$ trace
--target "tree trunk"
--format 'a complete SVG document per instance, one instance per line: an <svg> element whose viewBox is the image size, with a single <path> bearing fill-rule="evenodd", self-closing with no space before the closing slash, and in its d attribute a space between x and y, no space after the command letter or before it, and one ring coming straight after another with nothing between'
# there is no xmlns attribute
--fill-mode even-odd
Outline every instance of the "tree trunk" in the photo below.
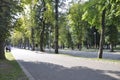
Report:
<svg viewBox="0 0 120 80"><path fill-rule="evenodd" d="M26 48L26 36L24 39L24 43L23 44L25 50Z"/></svg>
<svg viewBox="0 0 120 80"><path fill-rule="evenodd" d="M113 43L111 43L110 46L110 51L113 52L114 52Z"/></svg>
<svg viewBox="0 0 120 80"><path fill-rule="evenodd" d="M30 42L28 38L27 42L28 50L30 50Z"/></svg>
<svg viewBox="0 0 120 80"><path fill-rule="evenodd" d="M102 58L103 52L104 39L104 35L105 25L105 18L106 10L105 8L102 12L101 27L102 27L101 30L100 42L98 54L98 58Z"/></svg>
<svg viewBox="0 0 120 80"><path fill-rule="evenodd" d="M59 33L58 20L58 4L59 0L55 0L55 21L56 19L55 26L55 53L58 53L58 41Z"/></svg>
<svg viewBox="0 0 120 80"><path fill-rule="evenodd" d="M34 35L34 29L32 27L31 31L31 35L32 45L32 50L34 51L35 50L35 46Z"/></svg>
<svg viewBox="0 0 120 80"><path fill-rule="evenodd" d="M5 54L4 49L5 45L3 40L0 40L0 59L5 59Z"/></svg>
<svg viewBox="0 0 120 80"><path fill-rule="evenodd" d="M44 51L43 47L44 43L44 37L45 25L45 21L43 19L43 23L42 28L43 26L40 36L40 51L44 52L42 51Z"/></svg>
<svg viewBox="0 0 120 80"><path fill-rule="evenodd" d="M46 10L45 5L46 5L45 0L42 0L43 7L44 9L42 13L42 20L41 18L42 22L42 30L40 34L40 51L44 52L42 51L44 51L43 47L44 43L44 36L45 28L45 24L44 11Z"/></svg>

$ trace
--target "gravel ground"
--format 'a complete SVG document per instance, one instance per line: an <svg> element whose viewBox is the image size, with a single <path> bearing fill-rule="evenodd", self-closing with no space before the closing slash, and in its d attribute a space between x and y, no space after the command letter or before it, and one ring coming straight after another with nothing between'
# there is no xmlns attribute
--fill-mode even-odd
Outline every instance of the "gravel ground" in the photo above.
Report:
<svg viewBox="0 0 120 80"><path fill-rule="evenodd" d="M67 50L59 49L59 53L73 55L74 56L78 56L88 58L97 58L98 54L98 52L89 52L83 51L79 51L75 50L77 51L73 50ZM105 51L107 52L103 52L103 59L107 59L116 60L120 60L120 52L113 52ZM46 49L47 52L52 52L53 54L54 50L52 49Z"/></svg>

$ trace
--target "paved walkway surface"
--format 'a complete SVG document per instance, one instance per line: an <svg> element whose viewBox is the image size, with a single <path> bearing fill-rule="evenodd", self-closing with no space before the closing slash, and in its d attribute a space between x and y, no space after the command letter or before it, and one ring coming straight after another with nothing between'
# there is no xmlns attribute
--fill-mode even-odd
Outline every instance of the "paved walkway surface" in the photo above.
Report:
<svg viewBox="0 0 120 80"><path fill-rule="evenodd" d="M120 65L119 63L115 63L104 61L99 61L90 59L74 57L65 55L57 54L52 54L39 52L35 52L27 50L17 49L13 49L12 52L15 58L19 63L29 78L29 80L120 80Z"/></svg>

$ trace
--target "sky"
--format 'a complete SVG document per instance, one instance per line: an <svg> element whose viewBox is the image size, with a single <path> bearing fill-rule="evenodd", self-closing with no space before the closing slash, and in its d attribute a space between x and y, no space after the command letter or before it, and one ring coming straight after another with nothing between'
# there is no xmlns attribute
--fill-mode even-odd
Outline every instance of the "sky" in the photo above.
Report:
<svg viewBox="0 0 120 80"><path fill-rule="evenodd" d="M66 12L67 9L69 9L70 3L69 2L73 1L71 0L64 0L65 3L62 8L59 8L59 12L64 12L62 13ZM80 0L72 0L75 2L80 1ZM83 2L89 1L87 0L81 0Z"/></svg>

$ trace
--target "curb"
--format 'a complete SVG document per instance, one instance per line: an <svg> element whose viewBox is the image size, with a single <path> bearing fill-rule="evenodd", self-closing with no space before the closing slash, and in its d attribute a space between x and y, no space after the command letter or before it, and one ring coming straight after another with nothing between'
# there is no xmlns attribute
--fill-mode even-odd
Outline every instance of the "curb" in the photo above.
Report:
<svg viewBox="0 0 120 80"><path fill-rule="evenodd" d="M28 69L24 69L26 68L19 62L21 61L16 60L26 75L29 79L30 80L35 80L33 76L26 70Z"/></svg>
<svg viewBox="0 0 120 80"><path fill-rule="evenodd" d="M20 66L24 73L25 73L29 80L35 80L35 79L28 71L21 63L20 61L16 59L13 53L12 54L17 62Z"/></svg>

